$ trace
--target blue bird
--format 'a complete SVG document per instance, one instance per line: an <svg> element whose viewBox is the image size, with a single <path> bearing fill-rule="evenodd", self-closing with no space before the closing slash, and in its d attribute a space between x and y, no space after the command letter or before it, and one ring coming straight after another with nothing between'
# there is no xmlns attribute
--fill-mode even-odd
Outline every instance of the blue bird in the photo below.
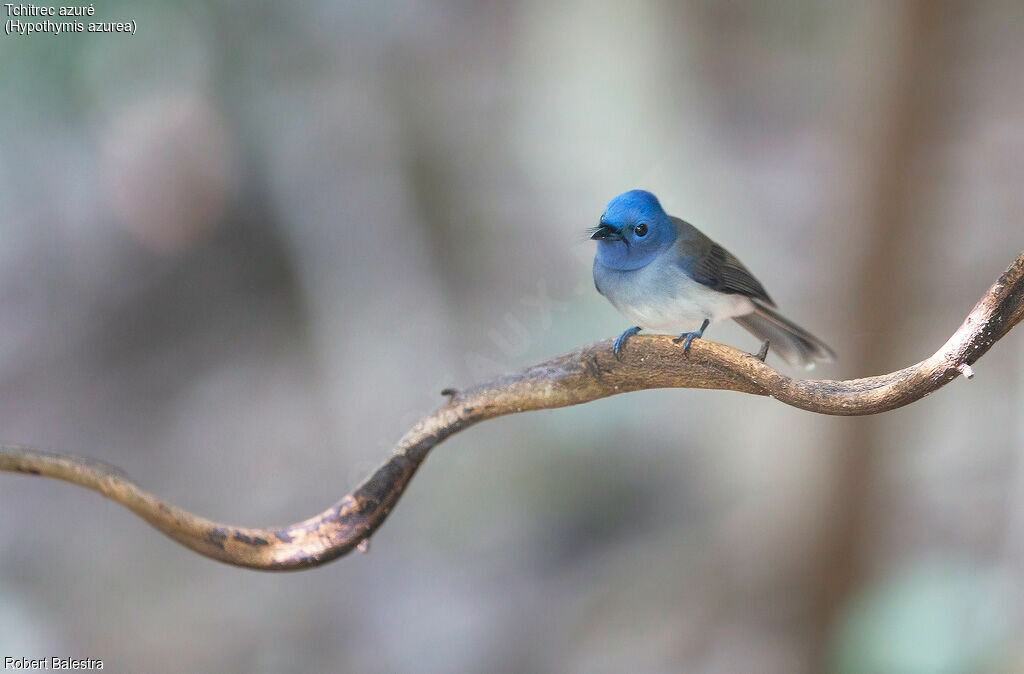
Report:
<svg viewBox="0 0 1024 674"><path fill-rule="evenodd" d="M683 353L687 354L692 340L702 337L709 324L731 318L764 342L757 356L763 361L769 344L787 363L811 367L817 361L831 361L835 353L820 340L773 310L775 304L761 284L738 259L689 223L665 213L657 198L648 191L632 190L616 197L610 201L597 226L588 233L597 243L593 271L595 286L634 326L623 332L615 341L614 352L618 358L629 337L644 329L659 332L680 333L675 343L683 342Z"/></svg>

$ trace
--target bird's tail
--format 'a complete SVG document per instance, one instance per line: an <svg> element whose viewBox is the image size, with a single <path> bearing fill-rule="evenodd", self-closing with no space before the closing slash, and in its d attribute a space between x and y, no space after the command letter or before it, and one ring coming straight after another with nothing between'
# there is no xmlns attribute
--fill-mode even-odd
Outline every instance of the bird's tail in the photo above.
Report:
<svg viewBox="0 0 1024 674"><path fill-rule="evenodd" d="M791 322L773 310L755 301L754 305L755 309L752 313L734 318L736 322L759 339L770 341L770 352L776 353L789 364L811 368L818 361L826 362L834 360L835 354L826 344L802 328Z"/></svg>

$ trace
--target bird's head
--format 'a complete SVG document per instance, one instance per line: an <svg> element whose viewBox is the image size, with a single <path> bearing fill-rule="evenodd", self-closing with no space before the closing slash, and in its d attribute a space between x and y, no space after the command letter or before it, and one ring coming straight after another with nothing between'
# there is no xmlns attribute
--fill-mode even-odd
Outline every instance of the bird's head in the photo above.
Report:
<svg viewBox="0 0 1024 674"><path fill-rule="evenodd" d="M597 226L590 231L590 238L598 241L596 257L603 265L620 270L638 269L649 263L663 250L674 243L676 236L676 228L653 194L642 190L631 190L616 197L610 201Z"/></svg>

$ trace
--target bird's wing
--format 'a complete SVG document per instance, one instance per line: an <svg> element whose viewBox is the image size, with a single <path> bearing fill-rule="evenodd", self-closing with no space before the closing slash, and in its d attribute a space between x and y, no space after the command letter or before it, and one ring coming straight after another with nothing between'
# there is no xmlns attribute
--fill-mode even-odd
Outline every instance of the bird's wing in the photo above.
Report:
<svg viewBox="0 0 1024 674"><path fill-rule="evenodd" d="M678 234L675 246L678 257L678 264L686 274L699 283L715 290L731 294L740 294L763 302L771 306L776 306L761 284L735 256L691 225L680 219L673 218Z"/></svg>

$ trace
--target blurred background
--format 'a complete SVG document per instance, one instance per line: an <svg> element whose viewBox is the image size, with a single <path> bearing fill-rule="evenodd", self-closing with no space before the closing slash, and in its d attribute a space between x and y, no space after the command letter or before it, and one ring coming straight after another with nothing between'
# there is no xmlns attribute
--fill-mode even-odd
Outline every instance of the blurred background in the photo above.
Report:
<svg viewBox="0 0 1024 674"><path fill-rule="evenodd" d="M592 247L583 237L613 195L640 186L734 252L765 284L785 314L831 343L841 360L812 374L844 379L891 371L933 354L1024 245L1024 4L1017 2L541 2L313 2L299 9L273 2L101 3L94 20L136 20L138 34L0 36L0 438L113 462L163 498L208 517L243 525L284 524L320 512L363 479L416 419L444 402L439 394L619 333L627 324L591 286ZM827 418L737 393L679 390L633 393L574 408L496 419L459 434L435 450L367 553L302 573L261 575L193 555L97 494L54 481L0 474L0 657L101 657L112 671L611 672L1024 672L1024 333L1013 332L978 363L977 374L903 410L864 419ZM708 337L754 351L754 339L732 325L713 327Z"/></svg>

